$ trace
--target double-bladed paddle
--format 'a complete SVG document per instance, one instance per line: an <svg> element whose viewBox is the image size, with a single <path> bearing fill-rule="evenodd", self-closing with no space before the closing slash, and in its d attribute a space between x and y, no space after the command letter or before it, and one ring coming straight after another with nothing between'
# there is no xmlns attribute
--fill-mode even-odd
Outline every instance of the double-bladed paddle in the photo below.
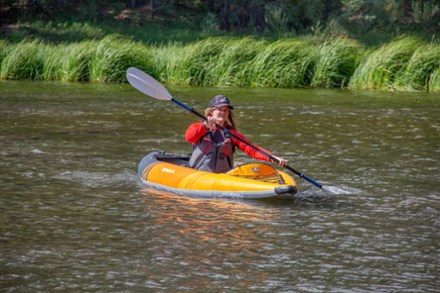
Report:
<svg viewBox="0 0 440 293"><path fill-rule="evenodd" d="M184 108L193 114L206 121L206 117L198 112L172 97L165 87L152 77L143 71L133 67L130 67L127 71L127 79L131 85L141 92L156 99L163 100L169 100ZM332 187L326 187L307 176L303 173L296 170L292 167L288 165L283 166L301 178L303 178L317 187L328 193L336 193ZM228 129L217 124L217 126L235 138L258 151L273 161L279 163L279 160L270 154L259 148L248 141L236 135Z"/></svg>

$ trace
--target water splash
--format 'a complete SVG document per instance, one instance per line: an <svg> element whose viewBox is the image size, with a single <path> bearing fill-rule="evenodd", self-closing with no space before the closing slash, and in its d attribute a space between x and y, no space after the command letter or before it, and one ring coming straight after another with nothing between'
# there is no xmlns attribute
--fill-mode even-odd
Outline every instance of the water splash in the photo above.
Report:
<svg viewBox="0 0 440 293"><path fill-rule="evenodd" d="M357 194L361 191L353 188L342 188L334 186L322 186L322 188L321 189L327 193L339 195L342 194Z"/></svg>

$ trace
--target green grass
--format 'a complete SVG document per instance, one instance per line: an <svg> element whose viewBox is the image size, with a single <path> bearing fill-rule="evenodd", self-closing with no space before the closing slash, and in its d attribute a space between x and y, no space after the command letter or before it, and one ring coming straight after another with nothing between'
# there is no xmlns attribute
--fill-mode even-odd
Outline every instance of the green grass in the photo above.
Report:
<svg viewBox="0 0 440 293"><path fill-rule="evenodd" d="M0 65L1 65L3 61L4 58L10 54L10 49L11 51L12 47L9 42L5 41L7 40L1 40L0 38ZM1 70L1 66L0 66L0 70Z"/></svg>
<svg viewBox="0 0 440 293"><path fill-rule="evenodd" d="M259 52L259 53L250 65L249 76L251 86L266 87L280 87L287 88L308 86L313 76L313 69L316 62L316 49L309 41L302 39L283 39L272 43L268 43L264 49Z"/></svg>
<svg viewBox="0 0 440 293"><path fill-rule="evenodd" d="M434 92L440 92L440 69L438 66L437 69L431 74L429 84L429 91Z"/></svg>
<svg viewBox="0 0 440 293"><path fill-rule="evenodd" d="M0 43L0 54L2 58L0 75L1 79L22 79L45 80L78 81L109 82L121 82L126 80L125 75L128 67L135 66L143 68L150 72L152 62L151 51L149 46L131 40L118 35L110 35L99 41L86 41L74 43L56 45L37 40L20 42L15 44L8 44Z"/></svg>
<svg viewBox="0 0 440 293"><path fill-rule="evenodd" d="M258 41L249 37L224 40L220 39L223 47L216 61L212 63L210 74L211 78L210 78L212 85L231 86L250 86L250 80L246 77L248 76L249 64L251 64L257 55L265 46L265 41Z"/></svg>
<svg viewBox="0 0 440 293"><path fill-rule="evenodd" d="M62 72L63 62L65 54L61 47L57 47L51 44L39 43L39 52L40 56L39 57L43 65L42 69L41 78L43 80L62 80ZM50 56L50 58L45 58L45 56Z"/></svg>
<svg viewBox="0 0 440 293"><path fill-rule="evenodd" d="M318 49L317 51L318 57L315 64L314 74L311 83L311 87L322 87L327 88L342 87L346 87L357 66L364 51L358 43L351 39L338 37L339 38L331 38L318 45Z"/></svg>
<svg viewBox="0 0 440 293"><path fill-rule="evenodd" d="M439 70L440 62L440 46L431 44L425 44L418 47L414 52L407 64L405 69L396 79L393 85L396 89L408 91L430 91L439 87L438 80L436 81L434 74Z"/></svg>
<svg viewBox="0 0 440 293"><path fill-rule="evenodd" d="M391 90L396 90L400 88L395 86L397 81L406 69L411 58L419 46L423 46L423 43L418 39L411 37L405 37L386 44L369 54L356 70L353 75L349 85L351 88L364 89Z"/></svg>
<svg viewBox="0 0 440 293"><path fill-rule="evenodd" d="M182 61L180 60L185 60L187 51L183 50L179 44L175 43L161 46L156 45L151 47L152 63L152 67L151 71L146 71L151 75L163 83L166 83L178 85L189 85L190 83L189 76L186 72L182 70L180 65Z"/></svg>
<svg viewBox="0 0 440 293"><path fill-rule="evenodd" d="M42 42L38 40L28 41L25 40L15 45L4 46L8 52L7 54L2 53L1 55L5 55L2 61L0 75L2 78L11 79L24 79L39 80L43 79L43 72L44 62L42 48L44 46Z"/></svg>
<svg viewBox="0 0 440 293"><path fill-rule="evenodd" d="M307 38L290 38L274 41L264 40L247 37L214 37L187 44L178 43L148 44L118 35L112 34L101 39L56 44L39 40L23 40L17 43L0 40L0 78L5 79L57 80L64 81L126 82L126 71L128 67L134 66L146 71L163 83L178 85L211 86L293 87L341 88L440 92L440 44L428 43L412 37L406 37L394 40L376 49L367 49L352 39L344 37L336 37L319 40Z"/></svg>
<svg viewBox="0 0 440 293"><path fill-rule="evenodd" d="M69 81L73 82L80 81L90 81L90 70L92 62L93 57L95 53L95 49L98 45L98 41L85 41L78 43L72 43L62 47L61 46L59 51L63 53L63 57L64 61L61 69L60 80L65 81Z"/></svg>
<svg viewBox="0 0 440 293"><path fill-rule="evenodd" d="M148 47L139 43L130 40L119 35L110 35L101 40L98 44L95 52L91 60L90 71L90 80L96 82L117 82L124 81L127 69L132 66L141 67L148 70L150 68L151 60L150 51Z"/></svg>
<svg viewBox="0 0 440 293"><path fill-rule="evenodd" d="M212 68L218 60L218 58L224 47L222 39L209 38L202 41L191 44L178 48L184 52L181 52L181 59L176 61L176 69L178 70L177 75L179 81L178 84L187 85L195 85L199 86L212 85L210 74L212 70Z"/></svg>

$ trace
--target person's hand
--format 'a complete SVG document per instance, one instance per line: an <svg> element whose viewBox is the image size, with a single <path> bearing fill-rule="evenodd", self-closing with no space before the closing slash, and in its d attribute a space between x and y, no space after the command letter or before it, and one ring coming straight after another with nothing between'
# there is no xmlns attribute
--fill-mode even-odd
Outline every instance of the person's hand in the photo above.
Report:
<svg viewBox="0 0 440 293"><path fill-rule="evenodd" d="M273 157L272 161L277 163L281 166L285 167L287 164L288 160L286 160L282 158L272 155L272 159Z"/></svg>
<svg viewBox="0 0 440 293"><path fill-rule="evenodd" d="M213 118L215 117L209 116L205 122L204 120L204 126L208 129L215 129L216 127L216 120Z"/></svg>

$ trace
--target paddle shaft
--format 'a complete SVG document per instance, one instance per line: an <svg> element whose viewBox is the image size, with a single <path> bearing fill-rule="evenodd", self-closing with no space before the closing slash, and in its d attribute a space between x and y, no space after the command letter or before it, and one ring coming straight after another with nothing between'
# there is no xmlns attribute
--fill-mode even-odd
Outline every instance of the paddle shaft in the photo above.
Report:
<svg viewBox="0 0 440 293"><path fill-rule="evenodd" d="M279 160L270 154L254 145L248 141L235 134L228 129L216 123L216 126L247 145L253 148L275 162L279 163ZM284 167L291 171L297 175L301 178L303 178L313 184L319 188L322 188L322 185L314 180L310 178L303 173L298 171L292 167L286 164ZM191 113L197 116L203 120L207 122L207 118L203 115L192 108L179 101L172 97L171 101L187 110Z"/></svg>

